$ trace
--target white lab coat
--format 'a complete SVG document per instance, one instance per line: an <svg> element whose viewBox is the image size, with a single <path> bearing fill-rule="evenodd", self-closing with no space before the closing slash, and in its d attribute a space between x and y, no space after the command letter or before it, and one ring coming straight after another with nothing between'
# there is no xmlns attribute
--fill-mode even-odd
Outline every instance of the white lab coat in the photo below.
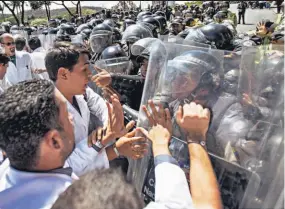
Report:
<svg viewBox="0 0 285 209"><path fill-rule="evenodd" d="M96 153L95 149L88 147L87 138L88 140L88 129L90 117L90 112L96 116L96 118L104 124L106 124L108 120L108 110L106 105L103 99L91 89L87 88L86 92L87 94L88 102L85 100L83 95L75 95L81 114L74 108L72 104L67 101L67 108L69 113L73 116L74 126L75 142L78 149L74 150L74 151L67 161L68 166L72 167L75 174L79 176L84 174L89 171L99 168L109 168L109 162L104 148L100 153Z"/></svg>
<svg viewBox="0 0 285 209"><path fill-rule="evenodd" d="M9 160L5 160L3 164L0 167L0 208L5 209L44 209L51 208L53 204L61 193L65 191L68 186L71 185L72 181L78 179L75 175L69 176L65 174L53 173L45 173L25 172L14 169L9 165Z"/></svg>
<svg viewBox="0 0 285 209"><path fill-rule="evenodd" d="M36 49L31 53L31 62L30 67L31 65L31 70L40 69L46 69L45 64L45 60L46 52L44 48L42 47L40 47ZM41 79L45 79L49 80L49 76L47 72L42 72L44 73L36 74L32 73L32 76L35 78Z"/></svg>
<svg viewBox="0 0 285 209"><path fill-rule="evenodd" d="M30 66L31 62L31 59L30 54L24 51L16 51L15 55L16 55L16 66L11 62L9 62L9 66L3 80L4 80L4 87L6 88L16 84L19 82L32 79L32 75Z"/></svg>
<svg viewBox="0 0 285 209"><path fill-rule="evenodd" d="M144 209L194 209L194 208L187 181L185 175L183 171L179 166L172 164L168 162L163 162L155 167L155 201L148 204Z"/></svg>

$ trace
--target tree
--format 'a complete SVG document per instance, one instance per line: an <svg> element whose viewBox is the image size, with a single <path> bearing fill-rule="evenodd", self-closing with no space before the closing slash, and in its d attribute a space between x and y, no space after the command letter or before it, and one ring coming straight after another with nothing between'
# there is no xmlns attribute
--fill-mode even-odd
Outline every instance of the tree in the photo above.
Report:
<svg viewBox="0 0 285 209"><path fill-rule="evenodd" d="M47 16L48 20L50 20L51 16L50 9L51 1L43 1L43 3L44 3Z"/></svg>
<svg viewBox="0 0 285 209"><path fill-rule="evenodd" d="M43 1L29 1L30 6L32 10L36 10L41 9L44 3Z"/></svg>
<svg viewBox="0 0 285 209"><path fill-rule="evenodd" d="M69 15L74 17L75 15L71 12L67 6L66 6L64 1L61 1L61 3L59 3L56 1L51 2L57 5L61 5L66 9L69 14Z"/></svg>
<svg viewBox="0 0 285 209"><path fill-rule="evenodd" d="M71 2L72 4L76 6L76 14L79 14L77 15L82 16L82 10L81 5L81 1L77 1L77 3L74 3L72 0Z"/></svg>
<svg viewBox="0 0 285 209"><path fill-rule="evenodd" d="M19 27L20 23L19 19L16 14L15 11L16 7L20 4L19 3L18 1L2 1L3 5L4 3L4 7L5 7L10 11L14 18L17 23L17 24Z"/></svg>

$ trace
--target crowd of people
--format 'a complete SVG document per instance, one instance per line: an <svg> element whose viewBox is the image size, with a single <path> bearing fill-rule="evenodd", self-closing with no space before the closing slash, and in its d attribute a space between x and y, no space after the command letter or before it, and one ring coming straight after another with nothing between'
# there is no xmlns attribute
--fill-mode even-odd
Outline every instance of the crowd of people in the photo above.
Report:
<svg viewBox="0 0 285 209"><path fill-rule="evenodd" d="M284 9L276 21L265 19L256 24L256 30L242 33L237 30L237 25L245 21L245 13L248 6L244 0L238 3L238 16L230 10L230 3L209 1L199 5L154 6L143 11L138 8L127 11L121 9L101 11L85 17L74 17L70 19L51 19L48 24L36 27L12 25L6 22L1 24L0 37L1 48L0 63L0 209L25 208L29 209L46 208L60 209L65 208L77 209L82 208L166 208L180 209L187 208L235 208L242 197L239 192L232 203L224 192L221 177L212 164L214 155L216 159L224 159L242 172L255 172L263 181L259 189L269 188L276 171L280 146L283 142L284 117ZM143 201L140 193L151 180L156 191ZM259 200L265 200L266 194L259 191ZM251 207L258 208L258 202L251 202Z"/></svg>

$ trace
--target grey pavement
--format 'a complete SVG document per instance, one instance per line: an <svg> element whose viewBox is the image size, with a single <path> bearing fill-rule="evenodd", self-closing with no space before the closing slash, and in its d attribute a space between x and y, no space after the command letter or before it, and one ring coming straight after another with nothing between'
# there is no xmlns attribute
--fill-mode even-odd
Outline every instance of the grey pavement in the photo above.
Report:
<svg viewBox="0 0 285 209"><path fill-rule="evenodd" d="M237 27L238 32L246 32L251 30L255 30L256 26L256 24L262 20L263 19L269 19L269 20L274 22L275 21L277 16L276 13L276 8L273 8L269 9L247 9L245 15L245 25L241 24L240 23ZM235 12L238 18L237 4L231 4L230 7L230 11Z"/></svg>

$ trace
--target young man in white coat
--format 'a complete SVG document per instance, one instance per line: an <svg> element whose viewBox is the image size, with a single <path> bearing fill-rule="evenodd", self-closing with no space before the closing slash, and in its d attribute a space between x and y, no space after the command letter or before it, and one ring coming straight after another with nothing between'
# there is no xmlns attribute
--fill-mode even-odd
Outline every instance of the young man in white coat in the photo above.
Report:
<svg viewBox="0 0 285 209"><path fill-rule="evenodd" d="M5 88L7 88L21 81L29 80L32 79L32 75L30 66L31 60L30 54L24 51L16 51L15 48L15 42L13 37L11 34L5 33L0 36L0 40L1 46L4 50L4 52L10 59L9 66L7 70L7 72L4 78L4 84Z"/></svg>
<svg viewBox="0 0 285 209"><path fill-rule="evenodd" d="M0 167L0 208L12 209L13 208L27 208L31 209L44 208L50 208L57 196L69 186L74 179L78 179L72 172L72 168L63 168L65 162L75 148L74 134L72 118L68 112L65 99L55 87L52 83L46 80L33 80L19 83L7 89L0 97L0 148L6 152L7 158Z"/></svg>
<svg viewBox="0 0 285 209"><path fill-rule="evenodd" d="M37 37L31 37L33 38L29 39L28 44L30 48L32 51L30 55L32 64L31 62L32 75L34 78L45 79L49 79L48 73L47 73L45 65L45 61L46 51L42 46L40 39Z"/></svg>
<svg viewBox="0 0 285 209"><path fill-rule="evenodd" d="M87 85L91 75L89 62L90 54L85 48L79 47L73 45L67 46L60 46L51 49L46 56L45 63L50 79L54 82L57 89L61 92L68 102L67 105L69 113L74 117L75 141L78 146L87 146L88 144L88 130L90 118L90 112L96 118L98 127L104 127L105 132L100 128L92 133L89 138L94 138L96 140L90 140L94 143L89 144L91 150L99 152L96 158L96 163L83 159L79 156L77 161L73 161L71 166L77 175L81 175L86 172L98 167L105 168L109 168L109 162L120 156L129 157L135 159L142 158L146 152L148 144L144 143L137 144L138 141L144 141L144 139L140 137L135 137L135 131L130 134L126 135L128 131L134 124L133 122L125 127L122 107L116 111L116 117L112 120L121 126L117 131L112 130L108 125L108 108L105 101L91 89ZM120 139L111 146L107 146L118 138ZM118 99L113 98L114 102L120 104ZM103 137L103 132L105 133Z"/></svg>

